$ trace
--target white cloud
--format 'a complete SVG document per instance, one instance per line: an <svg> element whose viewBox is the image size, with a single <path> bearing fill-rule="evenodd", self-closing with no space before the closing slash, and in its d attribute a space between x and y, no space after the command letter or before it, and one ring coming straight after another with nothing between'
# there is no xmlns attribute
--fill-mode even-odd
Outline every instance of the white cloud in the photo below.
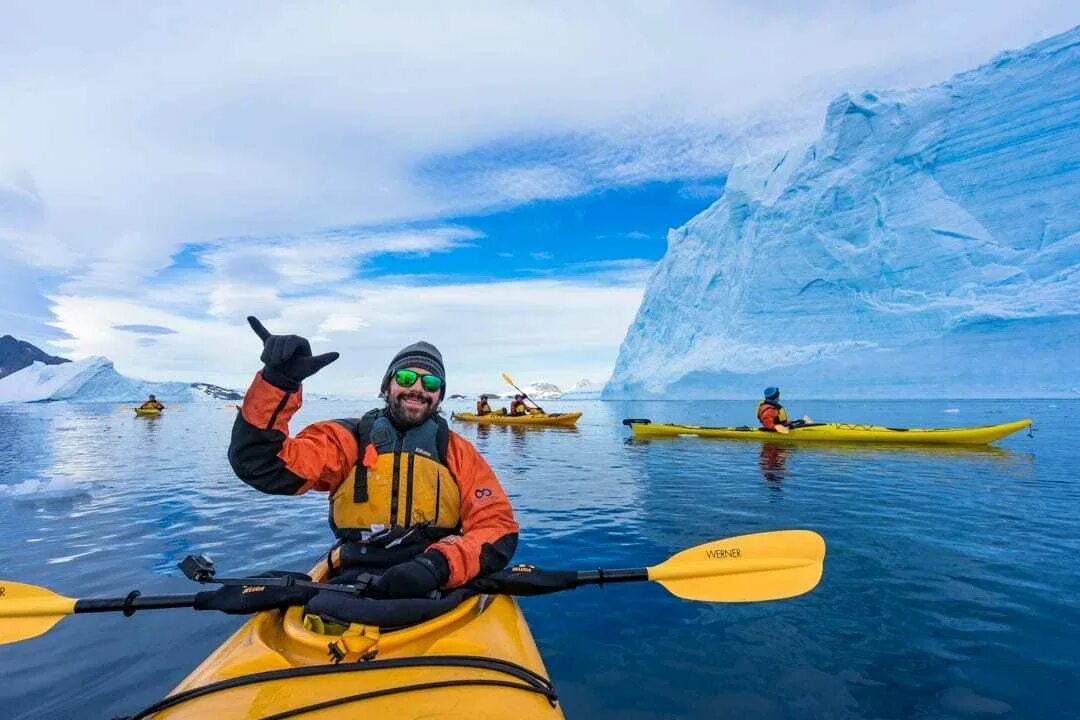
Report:
<svg viewBox="0 0 1080 720"><path fill-rule="evenodd" d="M853 87L924 85L985 60L1002 48L1020 46L1074 24L1075 4L1065 2L1000 3L907 1L888 4L623 3L303 4L232 3L227 14L215 3L108 5L8 3L0 12L0 159L29 173L48 212L42 248L28 260L42 264L83 260L80 275L89 288L155 272L183 244L229 236L303 233L319 227L395 222L584 192L599 186L716 173L747 145L784 144L817 128L826 97Z"/></svg>
<svg viewBox="0 0 1080 720"><path fill-rule="evenodd" d="M313 285L322 286L342 282L354 276L363 260L382 254L425 256L432 253L449 251L481 237L482 233L468 228L453 226L388 231L331 232L310 236L266 238L250 238L222 241L199 256L201 263L212 269L217 277L263 285L272 284L279 290L304 289Z"/></svg>
<svg viewBox="0 0 1080 720"><path fill-rule="evenodd" d="M209 315L194 319L128 299L87 296L54 296L56 325L72 336L55 344L72 357L107 355L122 373L150 379L200 381L243 387L258 367L259 344L243 317L255 313L272 332L304 334L312 340L314 352L338 350L343 356L310 383L312 391L342 394L373 394L387 362L400 347L422 338L435 343L445 355L450 392L478 392L498 384L499 373L505 370L568 385L583 376L600 376L609 371L628 325L641 302L641 285L619 283L624 278L611 276L605 282L536 280L475 284L414 285L378 282L347 284L328 296L293 298L286 304L261 305L254 300L227 317ZM139 343L140 336L114 326L145 325L169 327L177 334L158 335L152 348Z"/></svg>

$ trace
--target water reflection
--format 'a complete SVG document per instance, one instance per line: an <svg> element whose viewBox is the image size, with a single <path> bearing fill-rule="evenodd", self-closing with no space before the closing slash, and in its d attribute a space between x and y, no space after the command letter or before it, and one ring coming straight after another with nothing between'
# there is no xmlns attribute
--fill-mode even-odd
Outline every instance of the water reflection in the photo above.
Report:
<svg viewBox="0 0 1080 720"><path fill-rule="evenodd" d="M788 447L779 444L764 442L759 453L759 467L766 485L775 490L781 490L781 483L786 473L786 465L788 454Z"/></svg>

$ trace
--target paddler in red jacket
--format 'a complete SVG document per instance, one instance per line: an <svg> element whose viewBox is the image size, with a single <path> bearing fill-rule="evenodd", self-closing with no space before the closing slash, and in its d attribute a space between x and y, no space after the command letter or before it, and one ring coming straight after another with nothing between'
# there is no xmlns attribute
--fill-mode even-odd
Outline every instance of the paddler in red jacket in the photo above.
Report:
<svg viewBox="0 0 1080 720"><path fill-rule="evenodd" d="M795 420L790 420L787 411L780 403L780 391L778 387L769 387L764 389L764 400L757 405L756 415L762 429L775 432L786 433L792 429L813 422L808 416Z"/></svg>
<svg viewBox="0 0 1080 720"><path fill-rule="evenodd" d="M336 351L312 357L309 341L299 335L271 335L255 317L247 319L263 343L263 367L250 386L234 425L228 457L236 474L248 484L268 494L297 495L313 490L329 493L331 528L339 540L330 557L334 571L359 567L382 571L371 592L386 597L422 597L436 589L458 587L475 577L505 568L517 547L518 529L510 503L489 465L469 442L449 428L437 411L445 393L445 371L441 354L433 345L421 341L403 348L390 362L380 388L387 404L360 417L318 422L289 437L288 421L301 406L301 382L338 358Z"/></svg>

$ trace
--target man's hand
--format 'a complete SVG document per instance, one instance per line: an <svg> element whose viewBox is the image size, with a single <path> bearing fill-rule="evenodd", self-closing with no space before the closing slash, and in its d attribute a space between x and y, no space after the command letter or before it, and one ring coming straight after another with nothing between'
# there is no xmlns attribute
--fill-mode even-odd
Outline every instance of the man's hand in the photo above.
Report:
<svg viewBox="0 0 1080 720"><path fill-rule="evenodd" d="M308 339L295 335L272 335L255 316L248 316L247 320L253 330L263 343L261 359L264 364L263 378L280 389L287 391L296 391L304 379L313 375L339 357L339 352L329 352L313 357Z"/></svg>
<svg viewBox="0 0 1080 720"><path fill-rule="evenodd" d="M392 566L385 571L374 583L371 588L372 594L377 597L412 597L416 598L423 597L436 590L449 578L449 566L442 554L436 550L429 550L415 559Z"/></svg>

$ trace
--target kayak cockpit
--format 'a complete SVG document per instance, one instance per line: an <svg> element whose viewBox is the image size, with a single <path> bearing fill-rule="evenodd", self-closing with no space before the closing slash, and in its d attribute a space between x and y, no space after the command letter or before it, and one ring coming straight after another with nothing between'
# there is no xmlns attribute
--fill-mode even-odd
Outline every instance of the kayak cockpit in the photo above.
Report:
<svg viewBox="0 0 1080 720"><path fill-rule="evenodd" d="M198 666L168 697L134 718L256 718L315 717L325 719L364 716L407 719L427 717L487 717L509 720L562 717L555 692L526 623L513 598L503 595L470 594L441 614L408 627L391 629L357 622L345 624L330 621L299 606L257 613ZM327 575L325 561L309 572L313 579L324 580Z"/></svg>

